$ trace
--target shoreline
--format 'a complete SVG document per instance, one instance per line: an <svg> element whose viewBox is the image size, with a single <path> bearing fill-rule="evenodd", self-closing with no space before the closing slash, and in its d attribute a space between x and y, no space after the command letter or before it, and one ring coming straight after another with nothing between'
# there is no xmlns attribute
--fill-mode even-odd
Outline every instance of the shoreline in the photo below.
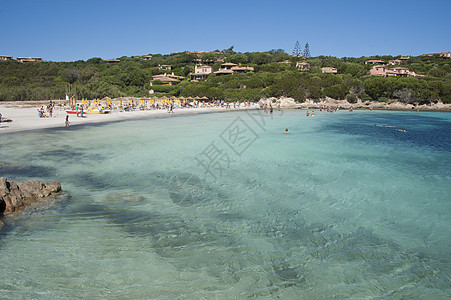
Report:
<svg viewBox="0 0 451 300"><path fill-rule="evenodd" d="M22 101L0 102L0 112L2 115L2 119L11 119L13 122L0 122L0 135L3 134L35 130L57 128L65 129L65 118L67 114L64 107L56 107L52 118L38 118L37 109L48 104L48 100L42 101ZM249 107L231 108L219 107L175 108L173 114L168 113L167 109L162 109L123 111L114 111L108 114L89 114L82 118L75 115L69 115L70 126L68 130L73 126L101 124L106 123L140 119L145 119L151 117L164 117L199 114L259 109L258 102ZM303 103L298 103L290 98L270 98L259 100L264 103L279 101L282 109L318 109L322 106L337 106L344 111L351 107L355 110L364 110L409 111L416 112L417 110L426 112L451 112L451 104L447 104L439 103L431 105L425 105L415 106L411 104L405 104L398 102L384 103L378 102L362 103L360 100L356 103L350 103L345 100L326 99L318 102L308 100Z"/></svg>
<svg viewBox="0 0 451 300"><path fill-rule="evenodd" d="M0 112L2 115L2 119L11 119L12 122L0 122L0 135L4 134L45 129L59 128L69 130L74 126L100 124L130 120L144 119L154 117L167 117L198 114L248 110L259 109L258 103L248 107L232 108L228 109L224 107L210 107L188 108L175 108L173 113L168 113L167 109L140 110L126 111L116 111L106 114L87 114L83 117L78 117L74 114L66 114L66 108L55 107L52 117L39 118L37 111L39 107L47 105L50 101L25 101L21 102L0 102ZM65 121L66 115L69 115L70 127L65 129Z"/></svg>
<svg viewBox="0 0 451 300"><path fill-rule="evenodd" d="M338 100L330 98L326 98L319 101L308 99L302 103L297 103L294 99L283 97L281 98L270 98L259 100L263 103L268 104L271 102L274 106L275 103L280 102L282 108L305 109L318 109L322 106L337 107L341 109L350 109L351 107L355 110L376 110L399 111L414 111L451 112L451 104L445 104L441 102L428 105L420 105L408 104L393 100L386 102L368 101L363 103L359 98L356 103L351 103L346 100Z"/></svg>

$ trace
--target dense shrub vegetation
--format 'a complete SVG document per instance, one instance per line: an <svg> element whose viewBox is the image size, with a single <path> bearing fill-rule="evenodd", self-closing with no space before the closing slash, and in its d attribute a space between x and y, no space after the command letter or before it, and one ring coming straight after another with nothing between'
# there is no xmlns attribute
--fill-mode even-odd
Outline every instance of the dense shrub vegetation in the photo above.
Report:
<svg viewBox="0 0 451 300"><path fill-rule="evenodd" d="M0 100L36 100L64 98L67 84L71 84L76 93L78 99L129 96L148 97L150 88L159 96L205 96L211 99L240 100L257 100L263 97L275 97L288 96L302 102L306 99L320 99L326 96L337 99L346 99L351 102L374 100L398 99L407 103L425 103L441 101L451 104L451 70L449 58L423 56L413 57L404 62L402 66L427 77L378 77L369 75L370 66L364 63L370 59L392 60L399 57L387 56L352 58L341 58L321 56L306 59L290 56L282 50L273 50L266 52L237 53L230 49L202 54L202 62L212 66L215 70L220 68L222 61L252 66L255 71L250 73L218 76L211 74L206 82L193 82L189 81L189 73L193 71L198 55L186 53L176 53L169 55L154 54L150 61L137 57L121 57L119 63L111 64L99 58L92 58L86 61L62 62L22 63L14 61L0 61ZM150 85L151 75L173 72L186 78L176 86ZM308 71L299 71L296 67L296 62L307 61L311 66ZM322 73L321 66L338 68L338 74ZM172 71L161 70L157 67L164 64L174 66Z"/></svg>

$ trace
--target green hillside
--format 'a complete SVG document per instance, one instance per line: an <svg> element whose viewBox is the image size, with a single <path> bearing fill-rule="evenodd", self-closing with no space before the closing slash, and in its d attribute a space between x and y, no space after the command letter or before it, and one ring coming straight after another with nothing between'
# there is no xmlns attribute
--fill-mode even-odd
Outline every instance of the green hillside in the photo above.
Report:
<svg viewBox="0 0 451 300"><path fill-rule="evenodd" d="M374 66L364 63L369 60L382 60L386 62L400 58L400 56L380 56L353 58L347 57L341 58L321 56L306 58L289 55L282 50L273 50L265 52L236 53L232 47L226 50L201 53L174 53L169 55L153 54L151 60L146 60L141 57L121 57L117 63L110 63L99 58L92 58L86 61L60 62L21 63L16 61L0 61L0 101L31 100L43 100L64 98L67 84L71 84L77 98L94 98L130 96L143 97L156 96L205 96L211 99L223 99L227 101L246 100L258 100L264 97L276 97L287 96L301 102L307 99L320 99L326 96L336 99L345 99L354 103L358 98L364 100L388 101L386 99L398 99L403 102L414 103L427 103L441 101L451 104L451 59L436 55L412 57L403 60L400 66L425 77L370 76L369 70ZM204 64L212 66L213 70L219 70L224 62L230 62L239 65L253 67L253 72L218 76L211 73L206 81L194 82L190 80L189 74L193 72L195 64ZM151 86L152 75L171 73L186 78L174 85L164 85L158 80ZM322 73L322 67L332 67L338 69L336 74ZM309 67L302 71L297 64L303 62L308 63ZM172 65L171 71L158 68L162 65ZM150 95L148 90L153 90L156 94Z"/></svg>

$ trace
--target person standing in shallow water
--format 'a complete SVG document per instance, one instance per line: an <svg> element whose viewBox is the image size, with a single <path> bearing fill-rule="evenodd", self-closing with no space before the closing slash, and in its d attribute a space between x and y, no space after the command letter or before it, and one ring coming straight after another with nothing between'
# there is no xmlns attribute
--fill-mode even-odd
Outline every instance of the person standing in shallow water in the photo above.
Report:
<svg viewBox="0 0 451 300"><path fill-rule="evenodd" d="M66 129L68 127L69 127L70 122L69 119L69 115L66 115L65 124Z"/></svg>

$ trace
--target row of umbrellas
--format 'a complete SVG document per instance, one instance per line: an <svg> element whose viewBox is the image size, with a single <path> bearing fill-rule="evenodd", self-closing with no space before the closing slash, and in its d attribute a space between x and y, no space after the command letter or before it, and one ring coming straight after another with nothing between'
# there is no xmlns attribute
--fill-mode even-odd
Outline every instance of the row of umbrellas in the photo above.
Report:
<svg viewBox="0 0 451 300"><path fill-rule="evenodd" d="M130 104L147 101L155 103L156 102L174 102L193 101L197 100L198 101L209 101L208 97L198 97L200 96L192 97L177 97L173 96L169 98L164 96L162 97L158 97L154 96L149 98L122 98L124 97L112 99L108 97L105 97L101 99L93 99L92 102L95 103L100 103L100 100L108 105L112 104L112 101L120 101L121 106L123 101L130 101ZM76 99L72 98L70 101L69 105L76 105L77 101ZM88 99L82 98L81 102L83 105L88 104ZM59 101L61 105L61 100L59 100Z"/></svg>

